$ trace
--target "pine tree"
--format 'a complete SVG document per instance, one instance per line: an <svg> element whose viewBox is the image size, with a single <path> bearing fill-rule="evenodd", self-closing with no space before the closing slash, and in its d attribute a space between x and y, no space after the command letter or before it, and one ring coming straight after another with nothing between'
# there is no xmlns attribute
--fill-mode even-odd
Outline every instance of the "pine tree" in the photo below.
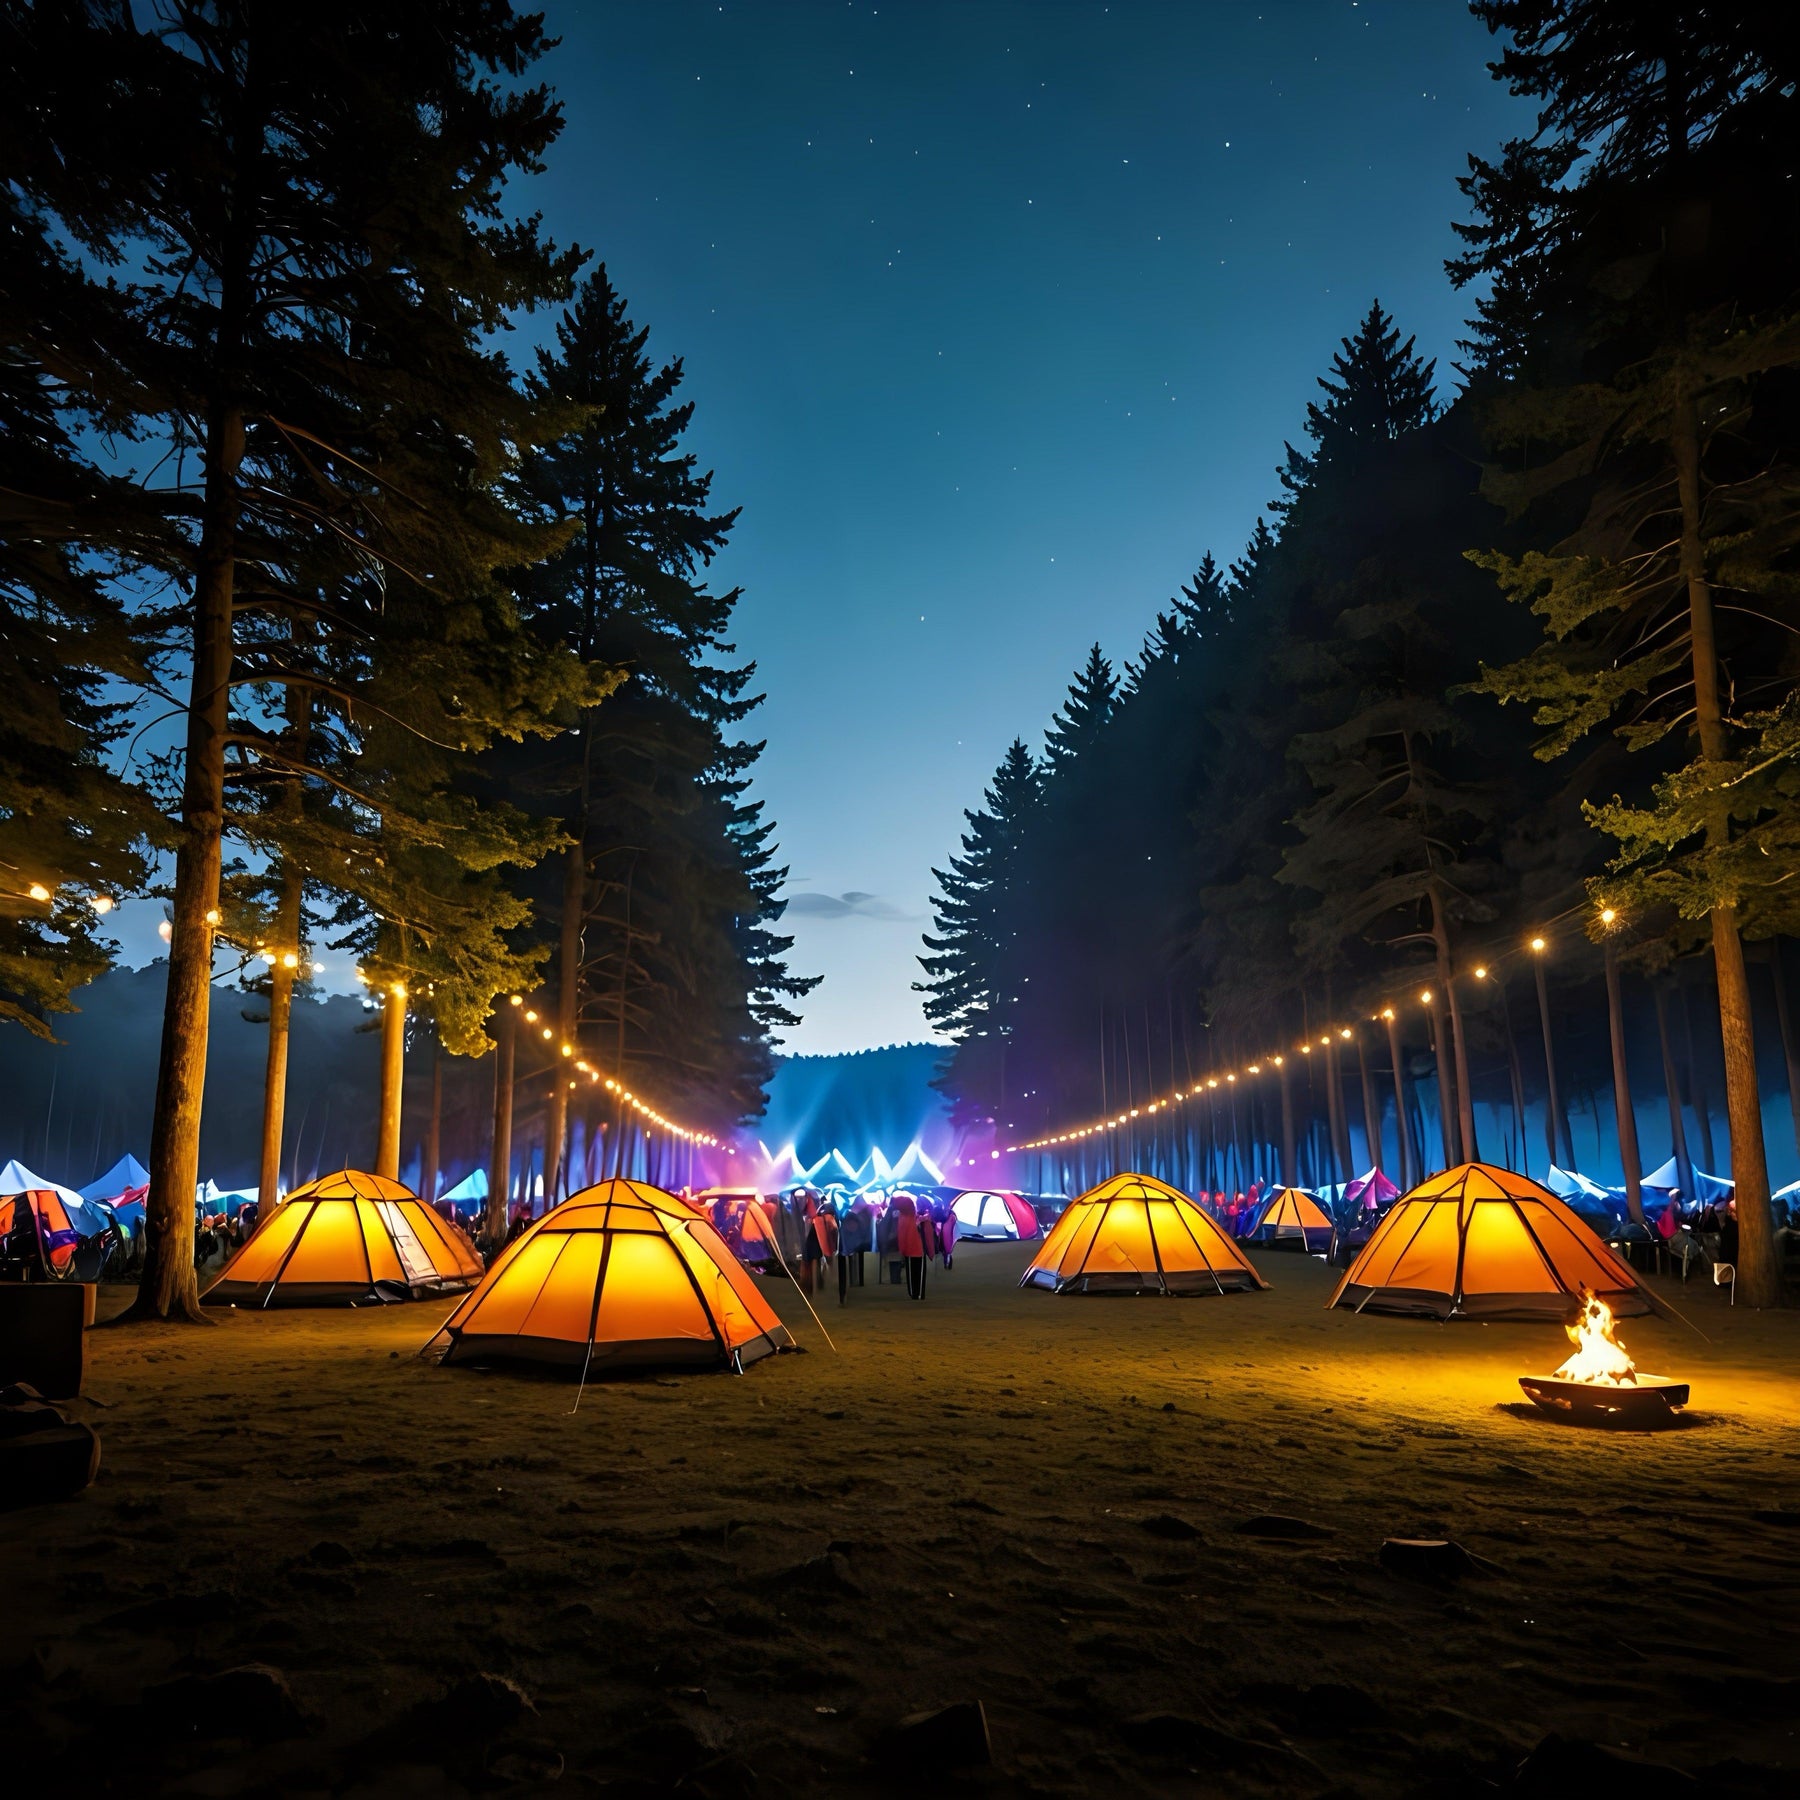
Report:
<svg viewBox="0 0 1800 1800"><path fill-rule="evenodd" d="M1110 663L1096 642L1073 682L1046 735L1045 758L1046 775L1052 779L1071 776L1085 757L1095 748L1112 714L1118 694L1118 681Z"/></svg>
<svg viewBox="0 0 1800 1800"><path fill-rule="evenodd" d="M1027 898L1024 850L1041 796L1041 771L1021 740L1013 741L983 797L982 810L964 813L968 828L961 838L961 854L950 858L946 869L932 871L940 892L933 908L935 934L923 938L929 954L918 959L928 979L913 986L928 996L923 1007L932 1024L961 1045L978 1036L1002 1036L1009 1030L1009 1012L1019 996L1015 944Z"/></svg>
<svg viewBox="0 0 1800 1800"><path fill-rule="evenodd" d="M1278 476L1287 495L1276 510L1286 512L1331 469L1353 459L1358 451L1373 445L1391 443L1427 424L1436 414L1433 383L1435 364L1415 356L1413 336L1401 342L1397 326L1376 299L1353 337L1342 338L1330 374L1317 380L1327 397L1325 404L1308 403L1304 430L1315 446L1305 454L1286 444L1286 461Z"/></svg>
<svg viewBox="0 0 1800 1800"><path fill-rule="evenodd" d="M602 712L515 776L558 821L569 843L555 881L538 886L537 911L558 921L556 1020L565 1039L618 1079L640 1083L664 1105L723 1126L759 1109L771 1065L766 1031L797 1022L783 1003L812 987L781 960L792 943L772 930L782 913L771 835L747 789L760 746L735 737L761 699L749 691L754 667L734 664L727 636L738 593L708 587L704 571L725 544L737 514L710 510L711 478L683 446L694 408L679 399L682 363L657 364L602 265L591 274L557 327L555 348L540 351L532 392L576 414L576 426L528 458L519 488L531 511L578 520L578 534L523 579L534 629L622 672L623 684ZM567 1125L567 1086L555 1087L547 1115L547 1181L553 1184Z"/></svg>
<svg viewBox="0 0 1800 1800"><path fill-rule="evenodd" d="M132 410L183 480L154 489L176 531L188 598L145 608L138 621L166 658L191 666L187 740L180 762L170 974L152 1149L152 1201L140 1312L197 1317L187 1196L194 1188L214 941L221 921L221 859L228 830L274 830L252 797L269 777L293 777L275 693L300 684L339 707L338 760L315 728L308 771L355 810L352 837L394 832L397 856L411 836L374 788L421 803L442 786L398 751L375 764L366 745L390 728L444 756L471 753L492 736L548 728L547 714L587 691L578 669L533 652L493 571L529 561L555 541L512 520L496 491L515 446L532 441L534 417L483 340L513 308L564 294L579 259L547 250L532 224L501 215L500 193L510 171L534 169L561 122L546 92L513 85L547 46L539 22L481 0L313 6L297 14L170 0L151 21L106 0L55 11L68 35L28 61L48 156L33 173L35 199L92 256L110 256L122 216L137 260L115 298L137 340L121 354L141 388ZM451 804L431 818L440 851L468 820ZM95 223L91 194L112 196L114 217ZM376 847L366 861L393 879L393 859ZM477 834L467 852L476 864L494 849Z"/></svg>
<svg viewBox="0 0 1800 1800"><path fill-rule="evenodd" d="M76 432L113 430L128 422L118 402L125 383L107 343L104 290L62 251L21 185L0 189L0 414L0 693L0 955L0 1017L42 1037L51 1034L50 1017L73 1009L72 991L107 968L116 950L101 922L117 899L141 887L148 874L142 847L156 832L156 816L140 788L119 778L107 761L127 722L107 685L143 676L120 603L104 579L108 572L152 569L164 546L158 517L131 482L93 469L76 447ZM9 16L0 61L16 74L24 60ZM29 114L28 98L4 80L0 100L14 119Z"/></svg>
<svg viewBox="0 0 1800 1800"><path fill-rule="evenodd" d="M1793 212L1797 101L1762 22L1720 9L1604 8L1571 0L1482 0L1480 15L1513 38L1496 69L1518 91L1537 95L1550 142L1594 152L1576 190L1584 230L1548 250L1565 313L1542 321L1531 386L1493 399L1491 441L1510 464L1491 471L1488 490L1516 513L1585 510L1549 549L1475 557L1544 622L1545 640L1530 656L1483 671L1488 693L1533 706L1547 760L1604 726L1645 763L1638 792L1590 814L1619 845L1611 874L1594 886L1596 904L1641 908L1662 902L1709 924L1719 991L1741 1243L1740 1286L1754 1305L1775 1304L1779 1293L1742 935L1755 928L1771 875L1757 842L1794 842L1795 677L1790 594L1800 476L1785 418L1800 351L1792 234L1769 223Z"/></svg>
<svg viewBox="0 0 1800 1800"><path fill-rule="evenodd" d="M1268 528L1263 517L1259 516L1241 557L1229 566L1229 607L1234 616L1242 618L1266 604L1278 549L1278 540Z"/></svg>

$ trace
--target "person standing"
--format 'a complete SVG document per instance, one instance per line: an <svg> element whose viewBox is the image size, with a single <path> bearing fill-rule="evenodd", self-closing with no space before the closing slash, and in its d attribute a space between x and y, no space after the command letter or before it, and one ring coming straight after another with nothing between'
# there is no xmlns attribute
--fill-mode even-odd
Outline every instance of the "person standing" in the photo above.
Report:
<svg viewBox="0 0 1800 1800"><path fill-rule="evenodd" d="M938 1252L940 1244L940 1235L930 1200L920 1201L918 1212L918 1222L922 1251L918 1298L924 1299L930 1262Z"/></svg>
<svg viewBox="0 0 1800 1800"><path fill-rule="evenodd" d="M912 1196L903 1194L893 1200L893 1210L896 1223L896 1247L904 1265L907 1294L913 1300L922 1299L924 1291L924 1262L925 1250L917 1206Z"/></svg>

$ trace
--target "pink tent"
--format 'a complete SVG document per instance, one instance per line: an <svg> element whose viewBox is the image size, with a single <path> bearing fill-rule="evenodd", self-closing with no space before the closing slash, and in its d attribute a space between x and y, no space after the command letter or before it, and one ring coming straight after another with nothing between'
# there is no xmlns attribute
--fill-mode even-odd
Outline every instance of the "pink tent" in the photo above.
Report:
<svg viewBox="0 0 1800 1800"><path fill-rule="evenodd" d="M1383 1208L1398 1196L1400 1189L1377 1167L1373 1167L1345 1185L1344 1200L1346 1209L1353 1213Z"/></svg>

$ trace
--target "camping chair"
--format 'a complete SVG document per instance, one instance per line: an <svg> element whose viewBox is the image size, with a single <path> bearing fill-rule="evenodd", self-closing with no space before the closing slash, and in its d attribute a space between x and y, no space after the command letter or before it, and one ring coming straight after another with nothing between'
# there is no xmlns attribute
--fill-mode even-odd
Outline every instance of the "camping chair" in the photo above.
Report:
<svg viewBox="0 0 1800 1800"><path fill-rule="evenodd" d="M1736 1270L1734 1264L1723 1262L1715 1262L1713 1266L1714 1287L1728 1286L1730 1290L1730 1304L1735 1307L1735 1288Z"/></svg>

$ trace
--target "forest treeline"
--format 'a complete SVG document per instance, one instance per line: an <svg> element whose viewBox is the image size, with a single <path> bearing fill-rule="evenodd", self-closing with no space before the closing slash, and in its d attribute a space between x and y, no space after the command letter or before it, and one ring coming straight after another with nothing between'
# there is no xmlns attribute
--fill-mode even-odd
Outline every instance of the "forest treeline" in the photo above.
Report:
<svg viewBox="0 0 1800 1800"><path fill-rule="evenodd" d="M1208 553L1123 668L1091 651L1037 751L1014 742L943 870L923 964L927 1014L956 1044L940 1079L963 1123L992 1122L999 1145L1038 1144L1068 1178L1184 1146L1191 1168L1216 1171L1217 1094L1240 1098L1285 1181L1311 1141L1316 1180L1349 1174L1351 1122L1400 1174L1500 1152L1490 1115L1509 1116L1515 1150L1533 1101L1566 1164L1568 1078L1593 1086L1603 1058L1632 1210L1639 1202L1629 1058L1663 1067L1680 1158L1684 1101L1710 1135L1706 1069L1719 1069L1742 1229L1741 1284L1758 1305L1778 1295L1747 953L1769 962L1791 1078L1796 1061L1779 945L1800 923L1800 67L1779 9L1634 0L1474 0L1500 47L1492 72L1539 107L1535 133L1469 163L1450 279L1474 298L1456 370L1440 373L1377 303L1348 334L1284 457L1266 516L1228 567ZM1545 1075L1558 1039L1588 1065Z"/></svg>
<svg viewBox="0 0 1800 1800"><path fill-rule="evenodd" d="M274 1192L282 1166L289 1019L325 944L355 953L384 1033L377 1170L397 1173L406 1037L463 1057L495 1051L494 1206L506 1206L517 1090L554 1191L574 1108L611 1132L615 1167L641 1118L607 1092L612 1081L704 1136L760 1111L774 1027L810 984L787 971L769 826L749 792L754 673L729 642L736 595L707 581L734 521L689 453L680 361L658 363L601 263L546 236L530 194L563 125L560 104L535 73L551 45L538 18L496 0L151 0L4 0L0 15L0 685L0 1019L43 1036L111 957L109 909L167 880L169 961L154 1118L144 1311L193 1315L192 1207L213 986L236 959L269 1016L261 1187ZM513 321L533 312L556 323L526 367L505 353Z"/></svg>

